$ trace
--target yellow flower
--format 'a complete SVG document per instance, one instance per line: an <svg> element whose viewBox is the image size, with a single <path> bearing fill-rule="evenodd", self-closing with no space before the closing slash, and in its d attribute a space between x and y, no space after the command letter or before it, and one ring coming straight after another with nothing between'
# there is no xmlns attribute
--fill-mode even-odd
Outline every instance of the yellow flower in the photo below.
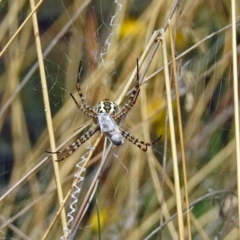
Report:
<svg viewBox="0 0 240 240"><path fill-rule="evenodd" d="M139 21L132 19L128 19L127 21L126 19L120 27L118 31L118 37L123 38L128 37L132 37L136 35L140 35L143 30L144 30L145 26L144 24Z"/></svg>
<svg viewBox="0 0 240 240"><path fill-rule="evenodd" d="M90 220L90 225L92 226L92 230L96 232L100 231L99 230L99 223L102 230L103 229L105 225L108 218L108 213L106 209L103 209L98 211L94 211L94 212L91 217Z"/></svg>

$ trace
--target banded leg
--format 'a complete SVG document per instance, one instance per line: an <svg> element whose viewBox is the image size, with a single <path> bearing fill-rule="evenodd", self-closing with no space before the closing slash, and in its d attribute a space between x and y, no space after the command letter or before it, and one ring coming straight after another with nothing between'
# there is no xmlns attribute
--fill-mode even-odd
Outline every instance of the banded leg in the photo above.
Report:
<svg viewBox="0 0 240 240"><path fill-rule="evenodd" d="M128 101L123 107L119 113L116 116L112 117L116 120L120 118L122 116L127 114L134 105L135 104L138 97L140 91L139 74L139 69L138 58L137 60L137 74L136 79L137 77L137 82L134 87L131 93L130 97Z"/></svg>
<svg viewBox="0 0 240 240"><path fill-rule="evenodd" d="M82 62L80 61L79 69L78 72L78 76L76 90L77 88L78 93L83 105L81 106L76 100L72 93L70 93L71 96L78 108L82 111L88 116L92 118L97 118L97 115L93 109L93 107L91 105L87 104L87 103L82 92L80 85L80 76L82 68Z"/></svg>
<svg viewBox="0 0 240 240"><path fill-rule="evenodd" d="M82 145L85 142L98 131L99 131L99 126L98 126L93 129L90 130L83 135L73 143L64 149L56 152L45 151L48 153L53 154L60 153L60 154L67 151L69 152L60 159L56 160L56 162L59 162L67 158L76 151L76 149Z"/></svg>
<svg viewBox="0 0 240 240"><path fill-rule="evenodd" d="M143 151L145 152L149 149L147 148L155 144L160 140L161 136L155 141L150 143L146 143L143 141L138 139L128 132L121 129L120 128L122 136L129 141L138 147Z"/></svg>
<svg viewBox="0 0 240 240"><path fill-rule="evenodd" d="M87 108L84 106L79 105L79 104L71 92L70 94L71 96L77 106L83 113L92 118L97 118L97 115L92 108L92 106L86 105L90 107L88 108Z"/></svg>

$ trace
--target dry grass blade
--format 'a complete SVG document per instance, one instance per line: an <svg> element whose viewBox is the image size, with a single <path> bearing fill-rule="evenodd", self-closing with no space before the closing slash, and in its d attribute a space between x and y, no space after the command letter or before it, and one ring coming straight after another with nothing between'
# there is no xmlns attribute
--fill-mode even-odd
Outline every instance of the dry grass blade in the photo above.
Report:
<svg viewBox="0 0 240 240"><path fill-rule="evenodd" d="M50 107L48 95L48 91L46 77L43 60L41 44L39 36L39 31L36 14L33 14L32 19L33 17L33 26L37 51L39 65L41 80L43 94L44 106L46 114L47 128L48 128L50 143L51 149L52 151L56 151L56 147L53 128L52 121L52 119ZM56 181L59 206L63 201L63 194L60 180L59 167L57 163L55 162L57 159L56 155L53 155L52 160L53 160L54 170ZM61 213L61 218L63 226L63 228L66 224L66 214L64 210ZM32 9L34 10L35 4L33 0L30 0L30 4Z"/></svg>
<svg viewBox="0 0 240 240"><path fill-rule="evenodd" d="M236 18L236 6L235 1L232 0L231 3L232 23L232 51L233 71L233 79L234 99L234 110L235 128L236 148L236 152L237 170L238 178L237 176L238 182L237 181L238 188L238 193L240 193L240 132L239 111L239 101L238 80L239 82L238 76L237 55L237 43L236 24L235 26ZM238 196L238 226L240 226L240 199ZM239 227L238 237L240 237L240 229Z"/></svg>
<svg viewBox="0 0 240 240"><path fill-rule="evenodd" d="M188 238L190 240L191 240L191 234L190 215L189 207L188 192L187 171L185 153L185 148L183 136L182 121L181 110L180 101L178 80L177 72L177 68L175 60L175 55L173 39L173 30L170 19L169 22L169 27L170 39L171 51L172 59L173 77L175 89L177 113L178 128L180 139L181 152L181 156L183 168L184 188L184 199L186 207L187 213L186 211L187 218Z"/></svg>
<svg viewBox="0 0 240 240"><path fill-rule="evenodd" d="M163 30L161 32L161 37L163 56L164 67L165 79L166 90L167 100L169 121L169 123L171 138L171 147L174 170L174 180L176 195L177 208L178 216L179 239L184 239L184 229L182 211L182 203L180 189L180 183L178 165L177 155L176 142L176 138L174 126L173 111L172 106L171 91L169 74L168 67L167 63L168 63L167 57L166 46L165 34Z"/></svg>
<svg viewBox="0 0 240 240"><path fill-rule="evenodd" d="M43 0L39 1L37 5L32 9L32 11L25 20L15 33L12 37L4 47L0 53L0 58L3 54L12 43L13 41L23 28L28 21L29 21L33 14L35 14L35 13L40 6L43 2Z"/></svg>

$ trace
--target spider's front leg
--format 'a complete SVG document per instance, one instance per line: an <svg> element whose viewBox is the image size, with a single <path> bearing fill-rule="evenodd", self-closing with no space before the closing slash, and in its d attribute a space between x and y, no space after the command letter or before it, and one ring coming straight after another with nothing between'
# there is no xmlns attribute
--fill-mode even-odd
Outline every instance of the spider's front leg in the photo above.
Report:
<svg viewBox="0 0 240 240"><path fill-rule="evenodd" d="M76 151L77 148L79 147L91 137L98 131L99 131L99 126L98 126L93 129L90 130L83 135L73 143L64 149L59 151L55 152L46 151L47 153L54 154L62 153L67 151L69 152L60 159L57 159L56 162L59 162L67 158Z"/></svg>
<svg viewBox="0 0 240 240"><path fill-rule="evenodd" d="M162 136L162 135L155 141L150 143L146 143L143 141L138 139L128 132L121 129L120 128L122 136L132 143L138 147L143 151L145 152L149 149L147 148L155 144L159 141Z"/></svg>
<svg viewBox="0 0 240 240"><path fill-rule="evenodd" d="M117 120L122 117L122 116L127 114L129 112L136 102L140 91L140 84L139 79L140 81L139 74L139 67L138 58L137 60L137 72L136 76L137 80L136 78L137 81L131 93L130 97L128 101L123 107L119 113L114 116L114 119Z"/></svg>
<svg viewBox="0 0 240 240"><path fill-rule="evenodd" d="M85 114L91 118L95 118L93 119L97 118L97 115L92 108L92 106L86 105L90 107L86 109L85 106L81 105L83 106L79 105L79 104L76 100L72 93L70 93L70 95L79 109Z"/></svg>
<svg viewBox="0 0 240 240"><path fill-rule="evenodd" d="M71 92L70 94L71 96L78 108L88 116L92 118L97 118L97 116L91 105L87 104L87 103L81 89L80 84L80 76L82 68L82 63L80 60L80 63L78 73L77 83L76 88L78 92L78 93L83 105L80 105L75 98Z"/></svg>

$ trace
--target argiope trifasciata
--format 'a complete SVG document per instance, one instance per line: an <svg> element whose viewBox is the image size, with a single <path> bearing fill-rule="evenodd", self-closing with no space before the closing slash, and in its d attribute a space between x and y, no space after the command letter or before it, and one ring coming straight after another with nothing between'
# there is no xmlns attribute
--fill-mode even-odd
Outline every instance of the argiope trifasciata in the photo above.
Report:
<svg viewBox="0 0 240 240"><path fill-rule="evenodd" d="M125 138L145 152L148 150L148 147L156 143L161 137L161 136L155 141L151 143L146 143L134 137L133 135L126 131L121 129L117 124L116 121L120 119L124 115L128 113L136 102L140 91L139 74L139 69L138 58L137 61L137 75L136 73L137 82L134 87L131 93L130 97L128 101L121 110L116 103L106 99L97 103L94 107L88 104L87 103L81 90L80 85L81 61L79 68L77 84L76 88L83 104L81 105L78 103L72 93L70 94L75 103L80 110L88 116L92 118L97 125L96 127L90 130L84 134L73 143L64 149L56 152L47 152L52 154L57 153L61 153L69 151L68 153L60 159L56 160L59 162L67 158L79 147L91 137L98 131L102 132L114 145L122 145L124 142L123 138Z"/></svg>

